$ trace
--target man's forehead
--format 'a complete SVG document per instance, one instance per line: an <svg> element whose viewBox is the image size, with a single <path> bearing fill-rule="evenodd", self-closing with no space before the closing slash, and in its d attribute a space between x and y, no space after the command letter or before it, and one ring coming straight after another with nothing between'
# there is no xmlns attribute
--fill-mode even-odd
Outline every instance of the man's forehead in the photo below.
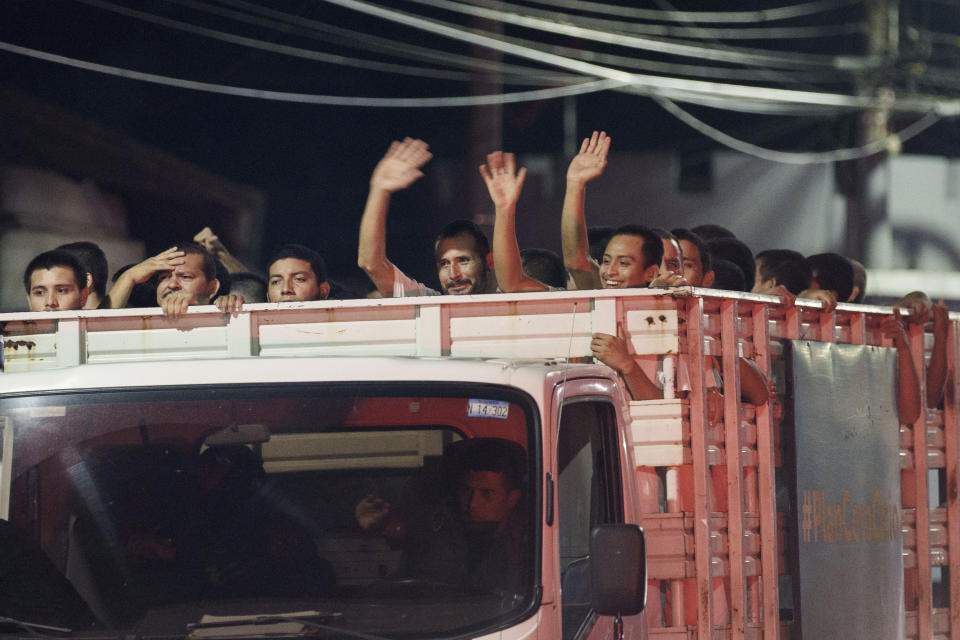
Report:
<svg viewBox="0 0 960 640"><path fill-rule="evenodd" d="M66 286L77 287L76 276L72 269L62 266L56 266L49 269L35 269L31 274L30 280L31 284L31 288L35 286Z"/></svg>
<svg viewBox="0 0 960 640"><path fill-rule="evenodd" d="M175 267L172 272L181 273L196 273L203 274L204 261L204 257L198 254L191 254L189 253L184 256L184 263ZM170 271L165 272L170 274Z"/></svg>
<svg viewBox="0 0 960 640"><path fill-rule="evenodd" d="M504 488L506 484L504 474L498 471L486 470L481 470L469 469L464 476L464 482L469 485L477 487L482 486L498 488Z"/></svg>
<svg viewBox="0 0 960 640"><path fill-rule="evenodd" d="M312 267L308 261L296 258L283 258L270 265L268 272L270 277L287 274L305 273L306 274L315 275Z"/></svg>
<svg viewBox="0 0 960 640"><path fill-rule="evenodd" d="M444 238L438 241L436 250L437 258L450 257L467 253L475 256L478 255L475 239L471 236L467 234L461 234L456 236Z"/></svg>
<svg viewBox="0 0 960 640"><path fill-rule="evenodd" d="M688 259L694 261L699 264L701 264L701 257L698 249L696 245L688 240L681 239L680 242L681 252L684 259Z"/></svg>
<svg viewBox="0 0 960 640"><path fill-rule="evenodd" d="M631 257L641 261L643 257L643 246L644 242L643 238L635 235L621 234L622 235L613 236L608 243L605 254L615 257Z"/></svg>

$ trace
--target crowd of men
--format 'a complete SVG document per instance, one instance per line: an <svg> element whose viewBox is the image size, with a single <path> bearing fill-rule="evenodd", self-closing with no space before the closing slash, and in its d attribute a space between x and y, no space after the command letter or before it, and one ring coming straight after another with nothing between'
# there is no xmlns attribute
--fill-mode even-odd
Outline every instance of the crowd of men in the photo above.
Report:
<svg viewBox="0 0 960 640"><path fill-rule="evenodd" d="M787 249L771 249L755 254L729 230L713 224L667 231L632 223L615 228L587 226L584 206L587 184L604 173L612 139L603 132L592 132L568 167L561 219L562 257L547 249L519 249L515 232L516 208L526 174L512 154L496 151L479 170L496 210L492 248L484 231L471 220L456 220L442 229L434 245L439 290L407 276L387 256L386 225L391 195L415 183L432 156L425 141L408 138L393 142L373 171L359 232L358 263L373 283L372 295L387 297L480 294L510 292L680 286L684 285L776 295L790 305L797 297L821 300L829 310L839 302L861 302L866 292L866 271L861 263L831 252L809 256ZM142 262L118 270L107 292L107 263L103 252L93 243L76 241L34 257L24 272L24 284L32 311L159 306L167 316L178 317L192 305L215 304L223 312L238 312L245 303L306 301L355 297L329 280L324 258L307 246L285 245L269 259L265 278L251 272L235 258L208 227L189 241L182 242ZM622 336L595 334L591 344L594 356L619 371L636 399L659 397L662 392L637 367ZM896 304L910 309L909 322L934 322L935 354L945 351L947 308L914 291ZM886 328L900 350L909 348L900 317ZM745 397L750 398L751 372L743 368ZM752 394L760 402L765 392Z"/></svg>

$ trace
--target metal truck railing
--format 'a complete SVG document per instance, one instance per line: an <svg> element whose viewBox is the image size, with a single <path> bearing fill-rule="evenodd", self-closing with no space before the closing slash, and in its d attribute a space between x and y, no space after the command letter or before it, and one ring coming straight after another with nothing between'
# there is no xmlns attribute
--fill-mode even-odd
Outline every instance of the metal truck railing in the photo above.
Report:
<svg viewBox="0 0 960 640"><path fill-rule="evenodd" d="M631 403L633 454L646 513L641 522L648 536L648 629L650 638L785 638L794 615L790 589L789 533L799 525L782 498L784 449L778 405L790 407L789 391L783 379L786 341L799 339L854 345L892 346L879 327L891 308L845 305L826 313L816 301L784 305L773 297L685 288L673 290L577 292L305 303L296 305L253 305L233 317L205 307L172 322L152 309L0 315L7 373L111 362L209 358L342 355L472 356L522 358L588 358L591 334L625 332L643 370L663 382L665 399ZM913 424L900 427L905 629L908 638L960 638L960 506L957 485L958 449L957 316L951 316L948 345L948 383L942 409L929 409ZM778 400L756 407L740 402L737 357L749 358L777 382ZM911 323L909 336L922 385L932 344L932 335ZM711 377L723 379L721 419L710 420ZM706 362L723 362L715 377ZM728 464L733 450L740 463Z"/></svg>

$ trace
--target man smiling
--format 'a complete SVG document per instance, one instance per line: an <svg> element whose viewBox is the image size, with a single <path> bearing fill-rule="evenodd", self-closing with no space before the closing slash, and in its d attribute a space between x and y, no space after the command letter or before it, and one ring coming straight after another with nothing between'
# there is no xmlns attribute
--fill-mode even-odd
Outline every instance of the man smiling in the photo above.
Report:
<svg viewBox="0 0 960 640"><path fill-rule="evenodd" d="M394 142L375 168L371 177L368 197L361 221L359 234L358 263L384 297L395 297L448 294L459 295L496 292L497 282L492 273L493 259L486 236L478 226L469 220L458 220L443 228L434 246L440 291L431 288L407 276L386 257L386 221L391 193L407 188L424 175L420 169L432 157L425 142L408 138L403 141Z"/></svg>

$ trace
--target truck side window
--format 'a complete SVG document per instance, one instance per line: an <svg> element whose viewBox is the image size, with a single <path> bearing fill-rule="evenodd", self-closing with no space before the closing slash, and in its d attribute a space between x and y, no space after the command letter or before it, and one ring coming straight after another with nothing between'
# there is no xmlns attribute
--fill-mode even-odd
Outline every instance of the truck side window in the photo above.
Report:
<svg viewBox="0 0 960 640"><path fill-rule="evenodd" d="M559 556L562 586L562 640L586 637L594 620L590 607L589 570L589 537L591 528L596 524L622 522L623 513L618 441L614 408L608 401L588 400L574 400L564 405L559 429L557 458L558 480Z"/></svg>

